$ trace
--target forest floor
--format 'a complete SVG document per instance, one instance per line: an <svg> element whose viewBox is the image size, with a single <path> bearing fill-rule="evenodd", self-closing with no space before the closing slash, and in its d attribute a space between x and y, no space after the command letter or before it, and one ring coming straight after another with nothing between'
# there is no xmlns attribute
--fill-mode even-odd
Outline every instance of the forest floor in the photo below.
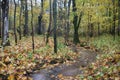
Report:
<svg viewBox="0 0 120 80"><path fill-rule="evenodd" d="M31 75L33 79L34 80L79 80L79 77L76 76L81 74L82 76L85 70L83 69L90 64L95 61L97 54L97 53L91 50L86 49L78 46L69 46L71 50L76 52L77 55L79 55L76 59L72 60L70 64L70 61L68 64L68 62L61 64L55 66L51 68L50 67L45 69L43 69L34 73Z"/></svg>
<svg viewBox="0 0 120 80"><path fill-rule="evenodd" d="M24 38L18 42L18 45L15 45L13 39L10 39L12 45L7 47L5 47L4 51L1 47L0 49L1 51L0 60L0 80L32 80L31 75L34 79L34 76L39 73L42 78L44 77L41 73L49 74L50 72L51 76L47 76L46 78L50 77L55 78L56 76L61 80L85 80L89 80L98 79L96 80L104 79L109 80L107 79L118 80L120 79L120 37L116 37L116 40L113 41L112 36L108 35L104 35L106 36L101 36L96 38L92 38L88 41L84 38L82 38L81 43L80 45L74 46L72 43L70 46L66 46L63 44L63 40L62 38L58 38L58 53L56 54L54 54L53 50L53 46L54 46L52 38L50 38L49 42L50 43L46 45L44 41L45 41L44 37L42 36L36 36L35 39L35 50L33 54L32 50L32 46L31 37L25 38ZM96 51L98 52L100 53L96 53ZM56 72L56 74L52 74ZM95 59L95 62L92 61L94 61Z"/></svg>

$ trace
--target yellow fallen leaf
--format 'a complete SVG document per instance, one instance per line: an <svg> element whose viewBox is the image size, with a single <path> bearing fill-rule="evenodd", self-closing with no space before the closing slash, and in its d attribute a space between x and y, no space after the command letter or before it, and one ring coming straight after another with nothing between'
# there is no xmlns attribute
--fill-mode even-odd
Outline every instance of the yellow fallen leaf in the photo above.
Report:
<svg viewBox="0 0 120 80"><path fill-rule="evenodd" d="M6 67L6 63L5 65L1 60L0 63L0 64L4 66L5 67Z"/></svg>
<svg viewBox="0 0 120 80"><path fill-rule="evenodd" d="M8 80L15 80L15 77L12 73L8 78Z"/></svg>
<svg viewBox="0 0 120 80"><path fill-rule="evenodd" d="M58 77L61 78L64 76L61 74L59 74Z"/></svg>

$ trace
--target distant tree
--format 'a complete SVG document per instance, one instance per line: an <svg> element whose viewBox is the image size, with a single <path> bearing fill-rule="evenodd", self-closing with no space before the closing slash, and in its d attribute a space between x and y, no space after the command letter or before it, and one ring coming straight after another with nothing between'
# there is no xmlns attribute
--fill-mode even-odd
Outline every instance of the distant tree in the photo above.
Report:
<svg viewBox="0 0 120 80"><path fill-rule="evenodd" d="M51 0L49 2L50 9L49 20L49 26L47 32L46 39L46 43L47 45L48 41L51 31L52 23L52 5L50 4L52 4Z"/></svg>
<svg viewBox="0 0 120 80"><path fill-rule="evenodd" d="M71 1L73 0L69 0L68 3L67 16L67 23L66 36L66 42L68 42L69 35L70 29L70 18L69 20L70 16L70 9Z"/></svg>
<svg viewBox="0 0 120 80"><path fill-rule="evenodd" d="M21 3L20 7L19 20L19 25L17 29L17 31L19 35L19 40L23 39L22 38L22 34L21 31L22 33L21 28L21 22L22 12L23 10L22 9L23 5L22 0L20 1Z"/></svg>
<svg viewBox="0 0 120 80"><path fill-rule="evenodd" d="M89 14L89 11L88 13L88 36L92 37L93 35L93 24L91 22L92 18L91 20L92 16L92 15ZM98 29L99 29L99 28L98 27Z"/></svg>
<svg viewBox="0 0 120 80"><path fill-rule="evenodd" d="M41 11L39 16L38 17L38 25L39 23L38 28L38 34L42 34L42 26L43 28L42 24L43 14L43 0L41 0Z"/></svg>
<svg viewBox="0 0 120 80"><path fill-rule="evenodd" d="M120 0L118 0L118 34L120 37Z"/></svg>
<svg viewBox="0 0 120 80"><path fill-rule="evenodd" d="M56 32L57 24L57 0L53 0L53 15L54 27L54 52L57 53L57 36Z"/></svg>
<svg viewBox="0 0 120 80"><path fill-rule="evenodd" d="M67 0L64 0L64 6L65 12L64 10L65 15L64 16L64 27L65 29L64 33L65 37L64 35L65 43L66 45L68 42L68 33L67 26L68 28L67 23L68 22L67 19L68 14L67 11Z"/></svg>
<svg viewBox="0 0 120 80"><path fill-rule="evenodd" d="M9 5L9 0L2 0L2 5L1 3L2 7L2 22L3 20L2 25L2 44L3 46L10 45L10 43L8 39L9 35L8 37L8 32L9 26L8 25L9 21L8 23L8 19Z"/></svg>
<svg viewBox="0 0 120 80"><path fill-rule="evenodd" d="M117 1L113 0L112 0L113 4L113 22L112 33L114 37L115 40L115 32L116 20L116 7L115 2Z"/></svg>
<svg viewBox="0 0 120 80"><path fill-rule="evenodd" d="M28 5L27 1L29 0L25 0L25 21L24 30L23 34L24 32L24 36L27 36L29 34L28 27Z"/></svg>
<svg viewBox="0 0 120 80"><path fill-rule="evenodd" d="M17 5L15 0L14 1L14 6L15 4L14 9L15 7L14 12L14 31L15 41L16 46L17 44L17 40L16 27L16 7Z"/></svg>
<svg viewBox="0 0 120 80"><path fill-rule="evenodd" d="M2 29L1 22L2 21L1 18L1 6L2 8L1 4L1 0L0 1L0 39L1 37L1 33Z"/></svg>
<svg viewBox="0 0 120 80"><path fill-rule="evenodd" d="M37 6L37 0L35 0L35 6Z"/></svg>
<svg viewBox="0 0 120 80"><path fill-rule="evenodd" d="M31 1L31 21L32 33L32 42L33 54L34 52L34 34L33 21L33 5L32 0Z"/></svg>

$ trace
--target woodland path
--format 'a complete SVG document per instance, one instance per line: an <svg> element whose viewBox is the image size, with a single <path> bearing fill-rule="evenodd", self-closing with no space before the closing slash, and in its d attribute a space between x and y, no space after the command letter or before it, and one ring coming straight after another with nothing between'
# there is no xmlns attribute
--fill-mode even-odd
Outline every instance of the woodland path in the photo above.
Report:
<svg viewBox="0 0 120 80"><path fill-rule="evenodd" d="M53 68L49 69L43 69L38 72L31 75L31 76L33 79L34 80L62 80L58 78L57 75L62 74L64 76L75 76L81 74L85 73L83 72L85 71L81 69L81 67L85 67L88 66L88 65L96 60L97 53L93 51L86 49L85 49L81 47L77 47L74 46L70 47L73 51L78 53L79 55L80 53L80 57L79 57L74 61L76 62L74 62L70 65L62 64Z"/></svg>

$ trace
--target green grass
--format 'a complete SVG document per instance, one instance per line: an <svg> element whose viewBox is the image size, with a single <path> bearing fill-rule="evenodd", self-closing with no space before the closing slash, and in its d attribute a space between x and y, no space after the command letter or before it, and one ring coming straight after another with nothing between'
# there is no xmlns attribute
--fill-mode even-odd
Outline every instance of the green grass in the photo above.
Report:
<svg viewBox="0 0 120 80"><path fill-rule="evenodd" d="M114 40L112 35L104 34L106 35L98 36L100 37L91 38L89 41L89 45L91 46L95 46L96 48L101 50L106 53L113 53L114 51L118 51L120 48L120 44L119 46L120 42L120 37L118 36L117 35L115 40Z"/></svg>
<svg viewBox="0 0 120 80"><path fill-rule="evenodd" d="M95 80L107 79L106 80L110 79L114 79L116 80L120 79L119 75L120 67L120 54L115 54L118 52L120 52L120 37L118 36L117 35L115 40L114 40L112 35L105 34L105 35L100 36L98 37L90 38L88 42L89 45L91 46L95 46L96 48L101 50L100 54L101 53L104 53L99 55L98 53L97 60L94 64L89 65L86 69L87 73L86 71L85 76L80 76L80 80L83 79L92 80L96 79ZM85 40L85 38L81 38L84 40Z"/></svg>

